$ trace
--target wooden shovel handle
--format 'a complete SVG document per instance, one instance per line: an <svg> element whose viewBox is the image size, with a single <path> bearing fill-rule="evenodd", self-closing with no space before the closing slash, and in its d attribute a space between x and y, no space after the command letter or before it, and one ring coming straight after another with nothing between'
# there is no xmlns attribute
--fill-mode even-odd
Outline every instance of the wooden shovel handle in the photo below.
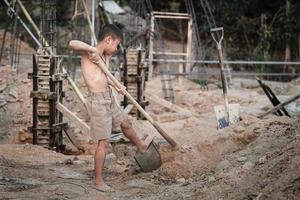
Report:
<svg viewBox="0 0 300 200"><path fill-rule="evenodd" d="M126 96L134 105L145 117L154 127L160 134L172 147L176 147L177 145L177 143L161 128L146 111L141 107L129 93L125 90L125 94ZM110 79L117 87L121 88L121 84L119 82L110 72L104 64L101 61L97 64L101 69Z"/></svg>

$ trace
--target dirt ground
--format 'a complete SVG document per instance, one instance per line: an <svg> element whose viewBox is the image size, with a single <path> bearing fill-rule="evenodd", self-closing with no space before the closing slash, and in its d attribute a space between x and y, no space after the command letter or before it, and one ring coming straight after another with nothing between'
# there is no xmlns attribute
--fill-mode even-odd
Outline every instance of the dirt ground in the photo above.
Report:
<svg viewBox="0 0 300 200"><path fill-rule="evenodd" d="M141 138L145 135L156 135L155 140L160 146L159 150L162 158L163 165L153 172L143 173L133 159L136 149L132 144L126 141L112 144L111 153L108 154L105 165L105 180L117 190L112 193L103 193L92 189L90 185L94 175L93 170L93 151L96 146L89 141L89 136L84 134L74 125L70 122L70 130L83 149L78 149L65 138L69 155L63 154L38 146L31 144L31 134L27 132L27 127L31 126L32 101L29 96L32 87L31 81L27 79L27 73L31 71L30 60L25 60L20 73L16 74L10 70L10 66L6 64L0 65L0 199L99 199L103 200L120 199L147 199L151 200L164 199L168 200L181 199L189 200L200 199L256 199L300 199L300 144L300 101L295 102L286 107L293 116L293 118L270 115L261 120L256 117L272 106L255 80L243 79L233 79L229 92L229 103L240 103L240 111L241 121L218 131L213 106L222 104L222 92L216 84L209 84L209 90L204 90L197 84L186 79L177 80L173 82L176 105L197 114L192 116L177 112L171 111L151 101L146 110L178 144L178 150L172 150L166 142L147 121L132 118L133 126ZM300 79L287 83L268 82L282 102L300 91ZM88 121L88 117L84 108L72 90L65 84L66 95L65 105L82 119ZM146 85L146 93L162 97L161 83L159 78L155 78ZM79 70L76 82L85 95L86 90Z"/></svg>

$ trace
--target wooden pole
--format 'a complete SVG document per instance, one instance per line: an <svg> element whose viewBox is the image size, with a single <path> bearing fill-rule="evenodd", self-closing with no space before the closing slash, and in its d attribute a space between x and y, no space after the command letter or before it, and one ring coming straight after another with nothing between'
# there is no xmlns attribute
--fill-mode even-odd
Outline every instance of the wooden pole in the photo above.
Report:
<svg viewBox="0 0 300 200"><path fill-rule="evenodd" d="M176 147L177 145L177 143L161 128L147 112L141 107L129 93L126 90L124 91L126 96L134 105L144 116L156 129L160 134L172 147ZM108 76L118 88L121 88L122 85L119 82L110 72L107 68L105 64L101 61L100 60L98 64L97 62L98 67Z"/></svg>
<svg viewBox="0 0 300 200"><path fill-rule="evenodd" d="M258 116L258 118L262 118L268 115L268 114L276 112L278 110L286 105L287 105L292 102L298 99L299 97L300 99L300 92L298 95L294 96L291 98L280 104L279 104L276 106L270 109L264 113Z"/></svg>
<svg viewBox="0 0 300 200"><path fill-rule="evenodd" d="M90 127L83 121L79 118L67 108L62 104L58 102L56 105L56 109L62 113L63 115L67 117L72 121L79 126L84 133L89 133L90 131Z"/></svg>
<svg viewBox="0 0 300 200"><path fill-rule="evenodd" d="M191 59L192 47L192 28L193 24L192 23L192 19L190 18L188 22L187 40L186 53L186 60L190 60ZM192 72L190 71L191 69L191 63L187 63L186 66L186 72L188 73Z"/></svg>
<svg viewBox="0 0 300 200"><path fill-rule="evenodd" d="M150 30L149 37L150 35L149 42L149 53L148 57L150 61L151 60L149 64L148 79L149 80L151 80L153 75L153 61L152 63L153 57L153 46L154 32L155 26L154 19L155 21L154 16L151 12L150 26Z"/></svg>
<svg viewBox="0 0 300 200"><path fill-rule="evenodd" d="M46 39L42 36L40 31L39 29L27 11L25 7L20 0L17 0L18 4L20 5L21 9L26 17L27 19L33 27L37 34L40 35L41 35L42 40L45 41L46 46L48 43ZM75 92L78 96L82 103L86 106L86 99L85 101L84 97L75 83L69 75L64 67L62 67L62 71L67 74L67 79L71 86L74 90ZM52 50L50 49L49 49L50 51ZM51 51L50 53L52 53Z"/></svg>

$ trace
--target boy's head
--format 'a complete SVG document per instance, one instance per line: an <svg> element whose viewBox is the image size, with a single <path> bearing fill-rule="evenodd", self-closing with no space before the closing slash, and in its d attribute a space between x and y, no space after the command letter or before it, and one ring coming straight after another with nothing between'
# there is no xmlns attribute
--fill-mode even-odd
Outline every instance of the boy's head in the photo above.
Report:
<svg viewBox="0 0 300 200"><path fill-rule="evenodd" d="M102 28L99 32L98 37L98 42L103 44L105 53L111 55L115 53L119 44L122 42L123 38L123 34L122 32L116 25L112 24L108 24L103 27Z"/></svg>

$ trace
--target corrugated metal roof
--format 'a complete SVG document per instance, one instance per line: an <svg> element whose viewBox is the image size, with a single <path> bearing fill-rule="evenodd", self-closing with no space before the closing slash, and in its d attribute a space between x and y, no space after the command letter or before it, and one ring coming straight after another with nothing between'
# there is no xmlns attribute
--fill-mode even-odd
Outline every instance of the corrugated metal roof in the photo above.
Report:
<svg viewBox="0 0 300 200"><path fill-rule="evenodd" d="M110 13L115 14L121 14L125 13L125 10L120 7L115 1L111 0L105 0L101 2L105 10Z"/></svg>

